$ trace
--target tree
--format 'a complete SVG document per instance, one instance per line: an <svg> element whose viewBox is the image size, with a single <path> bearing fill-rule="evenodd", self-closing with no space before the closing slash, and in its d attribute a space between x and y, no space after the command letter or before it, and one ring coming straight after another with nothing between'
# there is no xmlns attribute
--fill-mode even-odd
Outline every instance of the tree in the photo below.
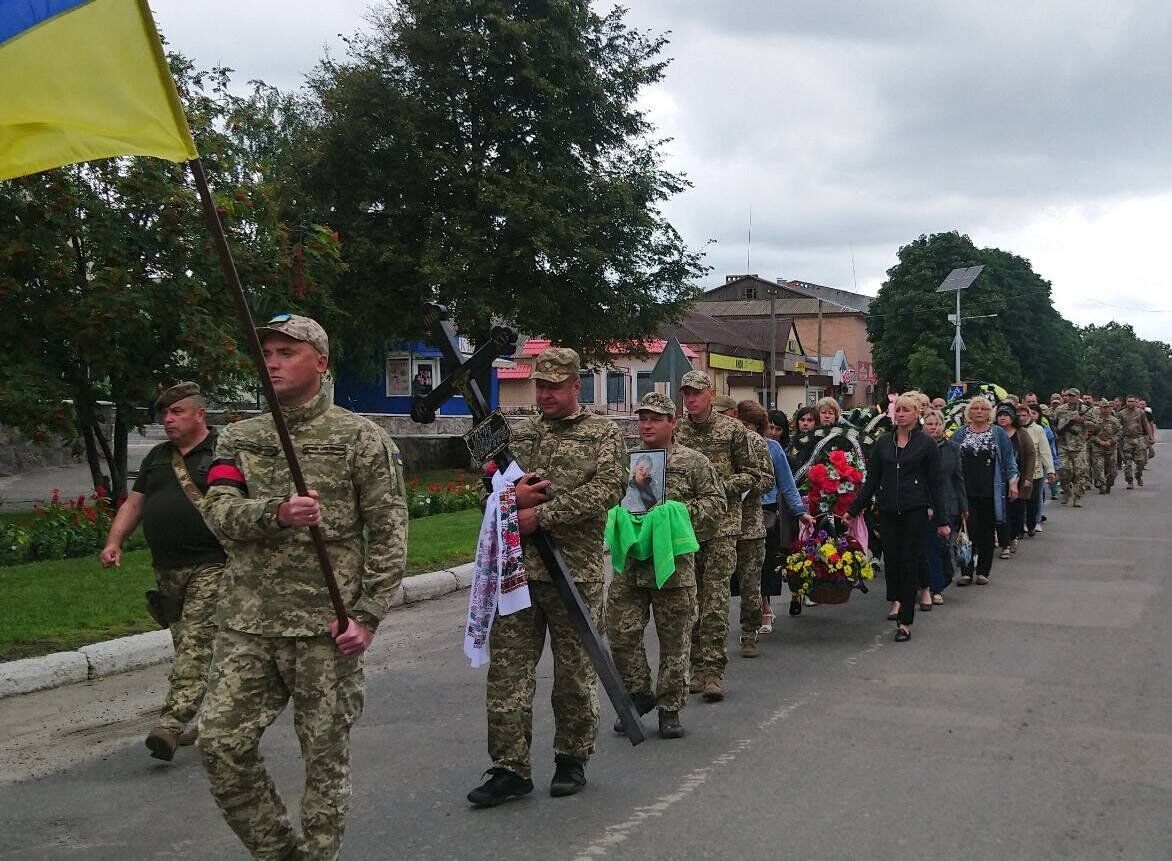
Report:
<svg viewBox="0 0 1172 861"><path fill-rule="evenodd" d="M899 250L899 262L887 272L888 278L871 304L867 326L879 375L897 390L907 389L932 368L953 366L952 339L955 329L946 316L955 312L955 294L935 292L952 268L985 265L976 282L962 294L962 316L978 318L963 322L962 372L965 378L996 382L1011 390L1052 391L1079 379L1081 349L1077 329L1058 314L1051 301L1050 284L1033 272L1028 260L997 248L978 249L967 236L952 232L920 237Z"/></svg>
<svg viewBox="0 0 1172 861"><path fill-rule="evenodd" d="M350 38L347 61L325 60L310 79L311 97L304 108L314 123L303 172L319 218L339 231L349 271L337 302L366 310L344 330L348 348L375 356L388 339L419 337L421 305L434 299L450 305L461 330L475 337L501 317L534 335L546 335L594 354L613 341L642 340L666 320L675 320L700 292L695 282L707 271L660 212L662 203L690 185L683 176L664 169L652 126L636 102L642 88L661 79L667 61L660 57L667 40L627 28L620 8L600 17L587 0L398 0L373 15L371 32Z"/></svg>
<svg viewBox="0 0 1172 861"><path fill-rule="evenodd" d="M940 357L937 351L928 345L920 345L908 358L908 378L912 386L921 391L937 393L946 391L950 384L953 373L948 366Z"/></svg>
<svg viewBox="0 0 1172 861"><path fill-rule="evenodd" d="M4 418L37 438L73 426L83 439L95 487L106 485L115 501L125 497L128 429L142 420L136 409L151 404L160 388L181 379L196 379L212 393L229 389L252 376L237 347L238 325L219 272L218 258L182 166L150 158L116 158L53 170L0 184L0 223L12 226L0 238L0 335L11 357L0 372ZM281 97L260 84L250 99L230 95L228 70L198 71L178 56L171 62L241 273L257 308L293 306L331 313L328 287L338 268L336 239L322 226L291 227L288 199L274 178L274 166L283 151ZM100 401L112 402L112 435L107 434Z"/></svg>

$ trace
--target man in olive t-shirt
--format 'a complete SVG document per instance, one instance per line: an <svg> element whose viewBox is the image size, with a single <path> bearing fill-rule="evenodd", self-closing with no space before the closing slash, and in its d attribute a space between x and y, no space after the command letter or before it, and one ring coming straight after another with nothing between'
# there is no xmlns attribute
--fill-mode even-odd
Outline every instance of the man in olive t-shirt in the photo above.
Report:
<svg viewBox="0 0 1172 861"><path fill-rule="evenodd" d="M171 760L178 745L192 743L195 733L184 732L187 724L195 717L205 693L216 628L215 616L225 553L192 500L206 492L208 473L217 437L207 428L204 400L196 383L182 382L164 391L157 403L168 439L151 450L144 460L132 490L115 517L100 557L103 567L120 566L122 545L127 537L142 523L155 571L162 620L171 630L175 651L169 691L158 724L147 737L146 744L154 758ZM173 460L176 453L181 456L187 487L181 481Z"/></svg>

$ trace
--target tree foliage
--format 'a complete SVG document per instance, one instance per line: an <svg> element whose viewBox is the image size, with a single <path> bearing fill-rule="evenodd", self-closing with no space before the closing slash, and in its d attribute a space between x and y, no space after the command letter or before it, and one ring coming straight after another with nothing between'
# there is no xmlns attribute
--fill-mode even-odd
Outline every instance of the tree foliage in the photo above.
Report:
<svg viewBox="0 0 1172 861"><path fill-rule="evenodd" d="M310 80L312 96L304 107L314 126L304 171L318 218L337 227L349 269L337 301L367 312L345 330L349 346L375 354L388 338L419 337L421 304L436 299L451 306L461 329L475 337L499 317L592 354L611 341L644 338L666 319L675 319L699 292L695 282L706 270L659 210L662 203L689 185L684 177L664 169L654 130L636 101L642 88L663 77L665 40L626 27L621 8L600 16L587 0L398 0L374 13L371 32L351 38L346 61L325 60Z"/></svg>
<svg viewBox="0 0 1172 861"><path fill-rule="evenodd" d="M1112 321L1104 325L1090 325L1083 328L1081 334L1085 352L1085 388L1097 396L1106 397L1136 395L1147 400L1154 410L1158 422L1166 423L1172 416L1172 348L1167 343L1139 339L1131 326Z"/></svg>
<svg viewBox="0 0 1172 861"><path fill-rule="evenodd" d="M879 375L898 391L915 384L928 385L934 394L942 391L937 380L941 363L950 370L954 363L951 346L954 328L946 316L955 312L955 294L935 292L952 268L982 265L986 267L973 285L962 293L962 311L963 323L962 375L966 378L996 382L1013 391L1033 390L1050 392L1081 378L1080 344L1077 330L1053 308L1050 284L1037 275L1026 259L996 248L978 249L966 235L952 232L923 236L899 250L897 265L888 270L888 278L871 304L867 326Z"/></svg>
<svg viewBox="0 0 1172 861"><path fill-rule="evenodd" d="M0 238L0 336L9 357L0 370L0 406L5 420L36 436L72 428L82 435L96 487L106 469L115 500L125 495L128 429L141 421L134 410L152 402L160 389L180 379L195 379L214 394L251 379L251 370L237 348L238 326L222 280L212 240L183 166L151 158L116 158L63 168L0 183L0 223L10 226ZM275 178L287 147L283 97L260 85L249 99L230 94L228 70L200 71L176 56L172 66L244 281L259 311L292 305L328 315L333 311L328 288L338 269L337 241L325 227L292 223L287 193ZM99 401L113 403L113 436L107 435Z"/></svg>

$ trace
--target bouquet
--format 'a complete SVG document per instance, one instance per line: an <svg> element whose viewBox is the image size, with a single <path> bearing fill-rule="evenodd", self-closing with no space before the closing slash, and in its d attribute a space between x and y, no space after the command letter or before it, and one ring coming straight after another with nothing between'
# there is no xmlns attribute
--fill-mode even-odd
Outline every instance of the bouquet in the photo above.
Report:
<svg viewBox="0 0 1172 861"><path fill-rule="evenodd" d="M825 461L817 463L809 469L801 488L809 511L818 519L829 515L840 517L846 513L855 500L864 478L862 460L855 451L833 449Z"/></svg>
<svg viewBox="0 0 1172 861"><path fill-rule="evenodd" d="M835 535L823 529L807 531L793 544L785 565L787 581L792 592L808 594L816 589L823 588L849 595L849 591L875 576L869 555L857 539L848 534Z"/></svg>

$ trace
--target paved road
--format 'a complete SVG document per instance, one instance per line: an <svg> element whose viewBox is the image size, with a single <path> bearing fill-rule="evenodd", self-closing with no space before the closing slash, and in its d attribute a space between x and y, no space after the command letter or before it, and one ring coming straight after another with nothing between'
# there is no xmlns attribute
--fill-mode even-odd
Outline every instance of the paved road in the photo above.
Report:
<svg viewBox="0 0 1172 861"><path fill-rule="evenodd" d="M1082 511L1052 507L1045 534L1025 543L1015 560L996 563L991 586L948 590L946 605L918 618L911 644L894 644L880 588L839 608L812 608L797 619L784 618L756 661L731 658L729 699L719 705L693 704L682 715L689 737L668 743L653 737L636 750L609 733L610 707L584 794L552 800L544 790L552 770L548 656L541 667L533 796L487 812L469 809L463 798L484 767L483 673L467 669L458 649L464 599L457 595L395 613L371 658L366 714L354 733L356 792L344 857L358 859L791 857L795 858L1166 859L1172 856L1172 599L1165 562L1171 550L1172 454L1164 450L1145 489L1091 497ZM0 702L0 859L243 858L210 800L203 771L189 750L170 766L148 759L140 743L162 693L162 670L158 668L86 686ZM297 798L302 776L287 715L265 740L265 753L287 798Z"/></svg>
<svg viewBox="0 0 1172 861"><path fill-rule="evenodd" d="M48 500L53 490L58 489L64 498L75 498L80 494L90 494L94 490L88 466L84 463L64 466L40 468L9 476L0 476L0 512L31 510L34 504ZM151 425L144 429L145 433L141 434L132 430L128 440L128 469L135 472L150 449L166 439L161 425Z"/></svg>

